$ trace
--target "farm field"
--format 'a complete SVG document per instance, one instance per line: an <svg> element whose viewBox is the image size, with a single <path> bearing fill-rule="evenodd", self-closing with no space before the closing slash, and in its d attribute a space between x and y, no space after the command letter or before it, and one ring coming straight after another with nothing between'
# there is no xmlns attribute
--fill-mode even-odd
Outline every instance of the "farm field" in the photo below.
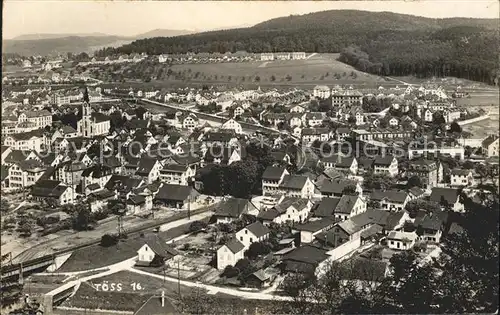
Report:
<svg viewBox="0 0 500 315"><path fill-rule="evenodd" d="M354 84L381 83L385 82L385 78L361 72L350 66L336 60L330 54L325 56L318 54L304 60L264 61L259 61L236 63L189 64L177 65L172 66L173 71L196 73L198 72L202 75L209 76L209 80L202 80L207 81L221 83L227 83L236 82L242 84L257 83L261 85L278 85L283 84L295 86L305 85L306 86L322 84ZM255 82L255 76L260 77L260 82ZM351 76L352 72L356 76ZM286 76L290 76L287 80Z"/></svg>

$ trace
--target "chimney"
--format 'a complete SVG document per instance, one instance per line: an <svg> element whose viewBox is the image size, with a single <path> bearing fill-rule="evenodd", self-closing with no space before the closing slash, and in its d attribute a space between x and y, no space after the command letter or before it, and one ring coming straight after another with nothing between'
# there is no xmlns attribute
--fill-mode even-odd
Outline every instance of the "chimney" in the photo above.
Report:
<svg viewBox="0 0 500 315"><path fill-rule="evenodd" d="M163 289L161 292L161 306L164 307L165 305L165 293Z"/></svg>

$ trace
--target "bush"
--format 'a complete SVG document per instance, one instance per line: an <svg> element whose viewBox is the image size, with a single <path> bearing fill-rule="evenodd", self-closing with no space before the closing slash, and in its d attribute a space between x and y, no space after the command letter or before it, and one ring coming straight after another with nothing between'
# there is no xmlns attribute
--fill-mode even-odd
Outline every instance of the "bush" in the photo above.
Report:
<svg viewBox="0 0 500 315"><path fill-rule="evenodd" d="M236 277L239 275L239 269L233 266L229 266L231 265L227 266L226 267L221 275L222 276L227 278L231 278Z"/></svg>
<svg viewBox="0 0 500 315"><path fill-rule="evenodd" d="M208 224L206 222L200 221L195 221L191 223L189 229L190 232L198 232L206 228L207 228Z"/></svg>
<svg viewBox="0 0 500 315"><path fill-rule="evenodd" d="M104 234L101 238L100 245L104 247L108 247L116 245L118 243L119 239L118 235L114 234Z"/></svg>

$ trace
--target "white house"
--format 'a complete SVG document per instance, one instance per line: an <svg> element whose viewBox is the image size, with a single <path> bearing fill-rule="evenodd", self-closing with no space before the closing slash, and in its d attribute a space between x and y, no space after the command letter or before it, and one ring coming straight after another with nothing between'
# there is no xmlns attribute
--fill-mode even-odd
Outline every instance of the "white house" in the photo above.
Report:
<svg viewBox="0 0 500 315"><path fill-rule="evenodd" d="M376 174L386 174L392 177L395 177L398 173L398 163L397 159L393 156L380 156L376 157L373 164L374 172Z"/></svg>
<svg viewBox="0 0 500 315"><path fill-rule="evenodd" d="M472 170L468 169L453 169L451 172L450 179L450 183L452 187L471 186L475 185Z"/></svg>
<svg viewBox="0 0 500 315"><path fill-rule="evenodd" d="M391 231L387 237L387 244L390 249L405 250L411 249L415 244L415 243L418 238L418 236L415 231L413 232L395 231Z"/></svg>
<svg viewBox="0 0 500 315"><path fill-rule="evenodd" d="M497 158L499 155L499 137L495 135L490 135L483 140L481 145L484 156L485 155L488 157L496 156Z"/></svg>
<svg viewBox="0 0 500 315"><path fill-rule="evenodd" d="M239 241L235 237L234 239L229 240L226 244L220 247L217 251L217 270L224 270L228 266L234 266L239 260L244 258L245 246Z"/></svg>
<svg viewBox="0 0 500 315"><path fill-rule="evenodd" d="M278 204L271 208L259 212L257 218L262 221L264 225L268 225L272 223L280 224L288 222L292 222L301 223L306 221L308 217L310 211L312 207L312 202L308 199L304 199L296 197L282 197Z"/></svg>
<svg viewBox="0 0 500 315"><path fill-rule="evenodd" d="M317 85L319 86L314 87L313 92L313 96L317 98L325 99L330 97L331 93L330 87L322 85Z"/></svg>
<svg viewBox="0 0 500 315"><path fill-rule="evenodd" d="M18 123L27 122L29 122L33 124L38 128L42 128L46 126L51 126L52 124L52 115L49 111L45 110L42 110L38 111L30 111L22 112L18 117Z"/></svg>
<svg viewBox="0 0 500 315"><path fill-rule="evenodd" d="M144 245L141 246L137 252L138 258L138 264L144 265L148 265L153 261L155 257L160 257L163 261L167 262L170 260L176 260L176 258L179 258L180 254L177 250L168 245L165 241L160 238L156 236L147 240Z"/></svg>
<svg viewBox="0 0 500 315"><path fill-rule="evenodd" d="M264 225L261 222L257 221L245 227L236 233L236 239L244 245L247 250L252 243L260 242L264 241L269 238L270 230Z"/></svg>
<svg viewBox="0 0 500 315"><path fill-rule="evenodd" d="M220 128L223 129L234 130L237 134L241 134L242 132L242 127L240 123L233 119L230 119L228 120L222 124Z"/></svg>

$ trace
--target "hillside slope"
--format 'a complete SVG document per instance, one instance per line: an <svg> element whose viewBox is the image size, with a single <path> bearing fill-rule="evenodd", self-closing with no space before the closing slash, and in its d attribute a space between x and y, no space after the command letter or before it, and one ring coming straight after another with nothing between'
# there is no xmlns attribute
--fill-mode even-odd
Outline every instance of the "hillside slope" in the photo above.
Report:
<svg viewBox="0 0 500 315"><path fill-rule="evenodd" d="M415 75L419 76L440 75L451 75L494 84L498 76L498 19L469 19L465 18L433 19L387 12L374 12L347 10L332 10L297 16L291 16L274 19L246 28L201 33L170 38L154 38L139 40L115 49L102 50L97 54L140 53L144 52L151 54L197 52L233 52L243 50L256 53L264 52L295 51L326 53L340 53L350 46L352 51L360 52L360 56L341 59L362 71L366 71L380 75Z"/></svg>

